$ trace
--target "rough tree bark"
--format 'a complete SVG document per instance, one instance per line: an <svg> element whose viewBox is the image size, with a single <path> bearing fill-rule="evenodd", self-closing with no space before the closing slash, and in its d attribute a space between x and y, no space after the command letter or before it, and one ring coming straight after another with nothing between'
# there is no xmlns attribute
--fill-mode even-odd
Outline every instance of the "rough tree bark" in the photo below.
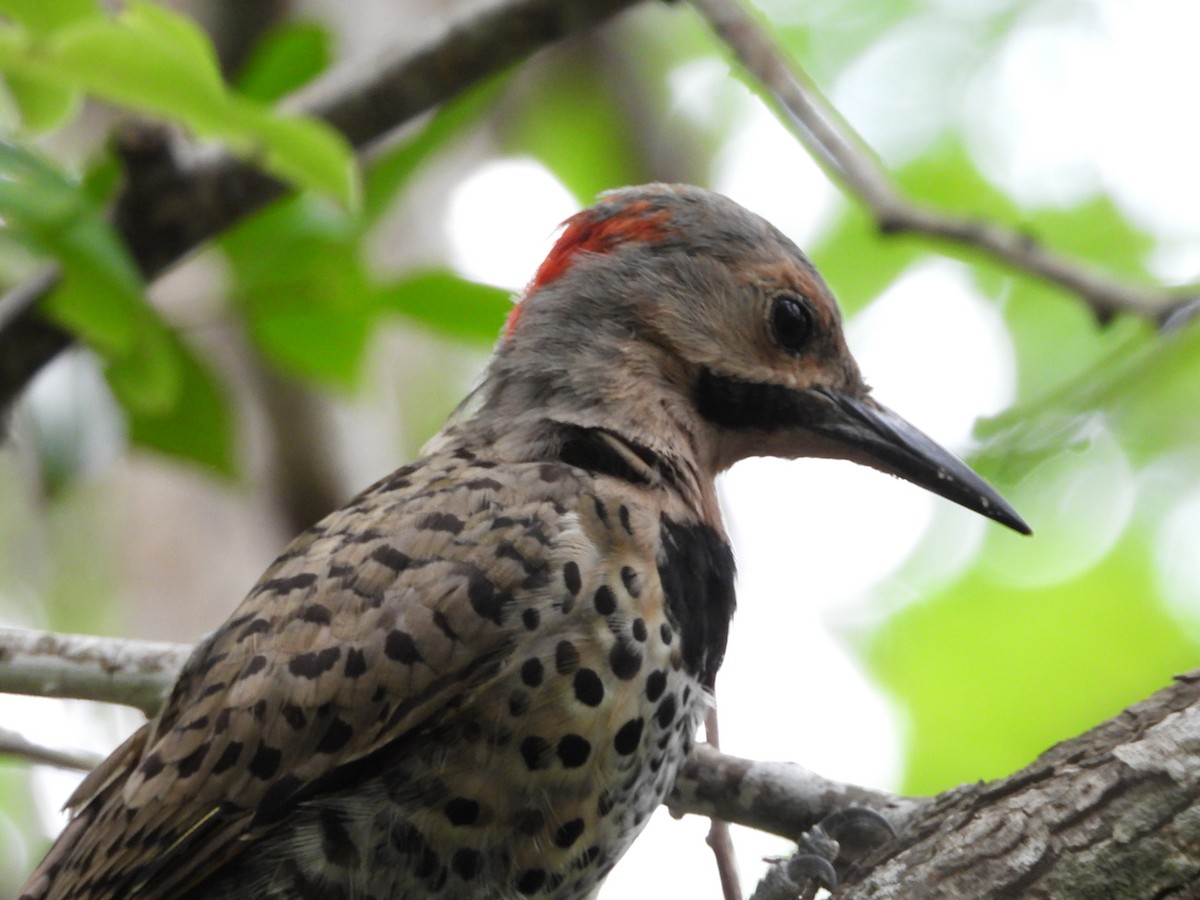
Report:
<svg viewBox="0 0 1200 900"><path fill-rule="evenodd" d="M1179 898L1200 896L1200 670L1178 678L1176 683L1081 736L1053 747L1028 767L1000 781L963 786L943 794L907 822L899 838L851 872L837 896L843 900L911 897L919 885L919 896L931 898Z"/></svg>

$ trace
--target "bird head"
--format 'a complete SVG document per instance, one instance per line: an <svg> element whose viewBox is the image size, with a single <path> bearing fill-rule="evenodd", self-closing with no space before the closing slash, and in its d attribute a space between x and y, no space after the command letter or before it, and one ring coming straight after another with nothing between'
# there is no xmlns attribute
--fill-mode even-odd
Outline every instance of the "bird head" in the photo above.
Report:
<svg viewBox="0 0 1200 900"><path fill-rule="evenodd" d="M596 205L571 217L511 314L484 385L485 407L510 422L533 418L617 433L658 453L685 454L711 475L749 456L843 458L893 474L1026 534L1030 528L1003 498L961 460L872 397L847 346L837 303L816 269L795 244L768 222L721 195L690 186L656 184L610 191Z"/></svg>

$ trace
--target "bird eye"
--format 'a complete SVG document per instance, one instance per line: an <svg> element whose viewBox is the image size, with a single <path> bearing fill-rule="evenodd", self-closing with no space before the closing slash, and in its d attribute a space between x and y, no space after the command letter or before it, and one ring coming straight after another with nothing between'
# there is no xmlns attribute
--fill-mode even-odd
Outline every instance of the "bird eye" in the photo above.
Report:
<svg viewBox="0 0 1200 900"><path fill-rule="evenodd" d="M774 297L770 317L772 333L778 344L789 354L798 355L804 352L814 329L815 323L813 312L806 302L797 297L788 295Z"/></svg>

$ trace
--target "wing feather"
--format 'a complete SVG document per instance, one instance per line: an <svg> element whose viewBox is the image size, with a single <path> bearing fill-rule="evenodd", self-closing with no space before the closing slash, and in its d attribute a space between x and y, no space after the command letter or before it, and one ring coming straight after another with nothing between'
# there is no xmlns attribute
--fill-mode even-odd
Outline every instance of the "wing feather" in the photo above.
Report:
<svg viewBox="0 0 1200 900"><path fill-rule="evenodd" d="M228 621L196 650L185 667L164 710L86 780L75 798L78 814L31 880L37 898L175 897L270 832L300 799L466 702L507 654L513 626L505 616L515 594L542 579L551 540L572 490L519 471L505 479L471 476L469 463L442 459L402 469L296 539L266 573ZM506 528L494 528L502 507Z"/></svg>

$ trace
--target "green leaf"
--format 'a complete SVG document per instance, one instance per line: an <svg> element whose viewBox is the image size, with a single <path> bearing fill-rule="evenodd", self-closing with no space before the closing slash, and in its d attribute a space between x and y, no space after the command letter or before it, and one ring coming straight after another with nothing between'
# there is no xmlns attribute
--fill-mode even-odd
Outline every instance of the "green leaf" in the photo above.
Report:
<svg viewBox="0 0 1200 900"><path fill-rule="evenodd" d="M135 267L111 227L76 185L32 153L13 144L0 144L0 213L5 219L10 237L22 238L41 253L58 259L63 268L63 283L45 302L44 309L102 352L115 357L131 351L136 341L135 326L146 307L141 299L141 281Z"/></svg>
<svg viewBox="0 0 1200 900"><path fill-rule="evenodd" d="M105 150L94 154L89 158L81 175L80 188L85 196L93 203L102 206L107 204L123 181L122 168L115 155L111 150Z"/></svg>
<svg viewBox="0 0 1200 900"><path fill-rule="evenodd" d="M318 22L285 22L271 31L257 44L236 80L237 89L246 97L264 103L270 103L303 85L327 68L332 58L332 40L328 31Z"/></svg>
<svg viewBox="0 0 1200 900"><path fill-rule="evenodd" d="M12 72L5 79L7 87L20 115L22 124L30 133L41 133L51 130L73 117L80 107L80 98L78 92L38 76Z"/></svg>
<svg viewBox="0 0 1200 900"><path fill-rule="evenodd" d="M231 472L233 466L228 412L223 399L208 373L143 297L141 280L122 243L84 190L26 149L0 142L0 214L5 222L4 237L30 246L42 255L57 259L63 273L59 284L41 304L42 312L80 337L102 355L109 384L128 414L132 436L145 445L209 465L220 472Z"/></svg>
<svg viewBox="0 0 1200 900"><path fill-rule="evenodd" d="M1012 456L1067 443L1074 432L1086 427L1090 419L1099 415L1115 431L1126 451L1142 464L1173 451L1193 452L1200 443L1200 420L1194 414L1200 407L1200 322L1167 335L1151 334L1147 324L1130 321L1122 341L1088 368L1056 390L979 424L976 432L984 441L982 460Z"/></svg>
<svg viewBox="0 0 1200 900"><path fill-rule="evenodd" d="M497 339L506 318L513 307L512 294L504 289L472 282L449 273L440 271L423 273L377 288L377 295L380 306L400 313L442 333L462 339L492 343Z"/></svg>
<svg viewBox="0 0 1200 900"><path fill-rule="evenodd" d="M876 631L867 644L867 664L901 706L910 725L908 762L902 791L917 794L934 793L952 785L1006 775L1024 765L1056 742L1080 733L1169 682L1172 675L1194 666L1199 649L1147 587L1155 582L1147 547L1131 535L1101 562L1066 581L1019 589L978 567L922 604L904 609ZM1037 541L1024 540L1028 553L1038 553Z"/></svg>
<svg viewBox="0 0 1200 900"><path fill-rule="evenodd" d="M298 376L350 390L356 386L367 344L376 318L368 312L338 313L314 301L313 293L293 297L294 302L277 302L271 305L268 300L285 301L287 297L259 298L260 307L250 322L251 335L266 356L282 369Z"/></svg>
<svg viewBox="0 0 1200 900"><path fill-rule="evenodd" d="M226 476L234 476L236 469L230 412L224 393L203 364L171 333L171 354L178 362L178 388L175 401L169 408L154 410L133 409L129 416L130 437L137 445L198 463Z"/></svg>
<svg viewBox="0 0 1200 900"><path fill-rule="evenodd" d="M283 369L297 375L349 389L356 383L366 345L379 311L374 292L360 258L355 220L313 198L297 197L276 204L236 226L221 239L234 276L233 296L243 311L250 334L264 354Z"/></svg>
<svg viewBox="0 0 1200 900"><path fill-rule="evenodd" d="M220 239L234 277L233 295L245 317L249 334L266 357L288 373L345 389L356 385L367 344L382 312L396 310L430 327L465 340L494 340L511 304L504 290L471 283L445 273L429 273L379 285L363 263L363 242L369 229L383 213L417 167L474 122L490 105L503 79L498 78L476 88L444 107L414 136L375 160L366 170L364 215L355 218L311 198L291 198L274 204L238 224Z"/></svg>
<svg viewBox="0 0 1200 900"><path fill-rule="evenodd" d="M989 292L1002 298L1001 311L1012 338L1017 361L1017 393L1019 404L1028 411L1028 406L1073 389L1072 385L1080 379L1091 380L1096 370L1103 371L1106 360L1130 350L1133 344L1150 339L1149 325L1128 318L1117 320L1105 328L1098 327L1095 318L1085 304L1054 287L1029 277L1004 277L1002 285L999 278Z"/></svg>
<svg viewBox="0 0 1200 900"><path fill-rule="evenodd" d="M180 399L181 383L180 361L177 353L178 345L168 327L155 316L146 315L137 323L135 344L126 352L110 359L105 371L106 377L116 396L126 409L136 413L162 414L175 409Z"/></svg>
<svg viewBox="0 0 1200 900"><path fill-rule="evenodd" d="M97 0L0 0L0 14L8 17L19 23L34 34L46 34L77 22L102 16L103 11Z"/></svg>
<svg viewBox="0 0 1200 900"><path fill-rule="evenodd" d="M994 222L1017 223L1021 222L1022 214L1010 198L985 179L960 143L955 139L948 139L896 173L896 181L908 197L919 203L934 205L963 214Z"/></svg>
<svg viewBox="0 0 1200 900"><path fill-rule="evenodd" d="M135 0L115 18L94 19L57 33L48 59L64 77L103 98L153 112L175 113L204 132L212 132L225 106L225 91L214 50L201 31L186 19L152 3Z"/></svg>
<svg viewBox="0 0 1200 900"><path fill-rule="evenodd" d="M351 210L357 209L361 201L358 171L351 149L341 134L321 121L272 111L237 97L231 97L221 128L213 131L211 136L223 138L233 149L262 160L263 167L287 181L330 195Z"/></svg>

